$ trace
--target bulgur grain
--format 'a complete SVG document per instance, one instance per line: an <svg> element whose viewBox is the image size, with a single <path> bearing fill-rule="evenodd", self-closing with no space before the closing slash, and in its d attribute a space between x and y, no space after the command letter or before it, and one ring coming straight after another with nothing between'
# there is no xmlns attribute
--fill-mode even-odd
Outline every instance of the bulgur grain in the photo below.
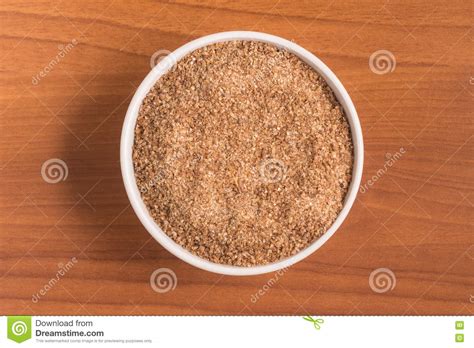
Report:
<svg viewBox="0 0 474 348"><path fill-rule="evenodd" d="M159 79L143 101L136 124L133 159L137 184L150 214L161 228L176 242L196 255L217 263L241 266L263 265L294 255L325 233L335 220L341 209L351 180L353 149L349 127L342 108L323 78L293 54L269 44L252 41L233 41L214 44L197 50L180 60L173 69Z"/></svg>

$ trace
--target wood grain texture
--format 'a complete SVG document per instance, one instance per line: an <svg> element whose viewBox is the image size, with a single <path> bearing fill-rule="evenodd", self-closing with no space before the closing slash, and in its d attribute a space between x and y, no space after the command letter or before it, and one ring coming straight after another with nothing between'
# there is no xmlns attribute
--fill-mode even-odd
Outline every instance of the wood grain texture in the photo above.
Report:
<svg viewBox="0 0 474 348"><path fill-rule="evenodd" d="M2 1L0 8L0 81L0 161L0 314L307 314L472 314L474 310L474 261L473 208L474 201L473 134L472 20L471 3L464 1L414 1L399 3L372 1L241 1L237 2L189 1L168 2L164 1ZM363 185L376 178L358 198L344 225L322 248L274 281L275 274L250 277L221 276L193 268L168 253L146 232L131 209L123 187L119 165L119 142L122 123L131 96L150 68L150 58L158 49L172 50L194 38L215 32L240 29L262 31L291 39L316 54L337 74L353 99L361 119L366 145ZM156 294L150 286L150 274L159 267L171 268L179 279L174 291ZM56 184L45 183L40 172L44 162L54 157L66 162L69 177ZM390 292L376 293L369 287L369 274L379 268L389 268L396 276L396 286ZM369 67L369 57L377 50L389 50L397 60L395 70L386 74L374 74ZM35 302L31 297L41 290L73 256L79 262ZM407 152L386 170L379 171L402 148ZM74 39L78 42L61 58L60 54ZM264 289L258 300L251 297Z"/></svg>

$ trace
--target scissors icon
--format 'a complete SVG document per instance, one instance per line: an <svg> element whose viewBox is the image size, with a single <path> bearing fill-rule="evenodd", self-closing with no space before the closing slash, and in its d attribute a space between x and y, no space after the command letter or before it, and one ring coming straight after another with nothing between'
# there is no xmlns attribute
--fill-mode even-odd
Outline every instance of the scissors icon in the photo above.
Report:
<svg viewBox="0 0 474 348"><path fill-rule="evenodd" d="M324 320L320 318L316 319L315 319L308 315L308 316L302 318L305 320L313 323L314 327L316 330L320 330L321 326L322 325L319 325L324 323Z"/></svg>

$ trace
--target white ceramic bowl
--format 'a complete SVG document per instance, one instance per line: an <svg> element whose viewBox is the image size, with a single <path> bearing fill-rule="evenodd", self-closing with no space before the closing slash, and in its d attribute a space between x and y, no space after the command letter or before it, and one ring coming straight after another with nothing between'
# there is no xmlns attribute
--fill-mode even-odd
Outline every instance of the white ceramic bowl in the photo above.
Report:
<svg viewBox="0 0 474 348"><path fill-rule="evenodd" d="M213 34L199 38L180 47L170 54L166 59L162 59L146 77L137 90L129 106L122 130L120 154L121 168L125 187L132 206L141 222L152 236L167 250L184 261L199 268L212 272L229 275L255 275L275 271L290 266L303 259L321 247L336 231L347 216L352 206L359 188L363 166L363 143L362 132L356 110L346 90L336 76L324 63L311 53L293 42L276 36L257 32L243 31L234 31ZM338 100L343 107L350 126L354 148L354 159L352 181L345 199L343 208L334 223L324 235L316 240L305 249L292 256L267 265L250 267L240 267L213 263L191 253L176 243L162 231L149 214L145 205L142 200L135 180L132 156L132 149L134 141L134 131L138 114L142 101L156 81L171 68L170 60L174 63L195 50L213 43L233 40L249 40L265 42L285 49L293 53L317 71L327 82L334 92Z"/></svg>

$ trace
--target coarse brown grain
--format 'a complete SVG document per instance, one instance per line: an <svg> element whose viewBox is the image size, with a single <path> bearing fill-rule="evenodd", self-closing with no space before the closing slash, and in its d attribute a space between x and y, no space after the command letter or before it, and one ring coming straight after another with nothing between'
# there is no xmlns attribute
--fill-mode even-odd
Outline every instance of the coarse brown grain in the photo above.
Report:
<svg viewBox="0 0 474 348"><path fill-rule="evenodd" d="M155 221L173 240L196 255L216 263L243 266L263 265L291 256L305 248L328 230L341 210L351 180L353 149L349 127L342 108L323 78L293 54L268 44L252 41L232 41L211 45L197 50L182 59L156 83L143 101L137 121L133 157L136 180L144 202Z"/></svg>

